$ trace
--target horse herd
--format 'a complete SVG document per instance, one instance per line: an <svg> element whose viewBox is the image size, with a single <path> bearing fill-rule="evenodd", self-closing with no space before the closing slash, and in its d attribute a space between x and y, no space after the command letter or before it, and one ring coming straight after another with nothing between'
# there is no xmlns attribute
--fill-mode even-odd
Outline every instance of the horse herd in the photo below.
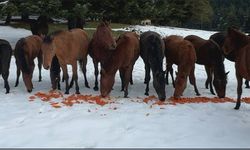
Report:
<svg viewBox="0 0 250 150"><path fill-rule="evenodd" d="M33 71L35 66L34 59L37 58L39 71L39 82L42 78L41 73L42 64L45 70L50 70L50 78L53 89L60 89L60 84L61 80L60 73L62 69L63 74L62 81L65 81L66 87L65 94L69 94L69 90L75 83L75 93L79 94L77 63L79 63L85 79L85 86L89 88L86 73L87 55L89 54L92 58L95 70L95 83L94 90L98 92L98 74L101 73L100 82L100 92L102 97L108 96L112 90L115 80L115 73L119 70L121 81L121 90L124 91L124 97L128 97L128 85L133 83L132 73L135 62L141 56L145 65L145 76L144 83L146 84L145 95L149 95L149 83L151 78L150 74L152 69L153 81L153 86L158 96L159 100L163 101L166 99L165 88L165 84L169 84L168 79L168 74L170 73L174 90L174 98L178 98L182 96L187 84L187 77L194 88L195 94L200 95L199 91L196 85L195 72L195 63L204 65L207 75L207 79L205 83L206 88L210 88L212 94L216 93L219 98L224 98L226 94L227 74L229 73L225 71L224 62L224 58L235 62L237 82L238 83L237 90L238 97L235 109L239 109L241 103L242 83L243 78L250 80L250 41L250 37L232 27L228 28L226 33L220 32L213 35L207 40L194 35L190 35L184 38L176 35L172 35L162 38L158 33L150 31L145 32L139 35L134 32L125 32L115 39L112 34L111 28L108 22L102 21L98 26L90 41L87 34L83 29L73 29L68 31L60 30L45 36L32 35L21 39L17 42L14 51L17 69L17 77L15 86L19 85L19 77L21 72L27 91L32 92L33 86L32 81ZM10 89L8 82L9 70L12 51L9 43L5 40L0 40L0 73L3 77L7 94ZM70 83L67 69L67 65L72 65L72 79ZM172 65L177 64L178 68L176 76L174 79ZM163 71L163 64L164 56L166 59L166 71ZM98 63L101 63L101 71L98 70Z"/></svg>

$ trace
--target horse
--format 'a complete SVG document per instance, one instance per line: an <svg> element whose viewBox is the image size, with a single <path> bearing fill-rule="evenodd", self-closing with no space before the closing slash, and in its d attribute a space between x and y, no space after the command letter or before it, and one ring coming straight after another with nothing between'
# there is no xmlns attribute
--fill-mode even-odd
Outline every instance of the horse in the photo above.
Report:
<svg viewBox="0 0 250 150"><path fill-rule="evenodd" d="M89 41L87 33L84 30L80 29L71 29L73 30L65 31L61 30L53 32L44 38L42 43L43 61L43 65L44 69L48 70L50 67L52 63L53 58L55 55L58 59L60 66L61 67L63 72L63 76L65 80L66 85L66 89L65 94L69 94L69 91L70 87L68 81L69 77L68 75L67 66L68 64L72 66L73 78L75 82L75 84L76 94L80 94L79 89L78 83L77 64L77 60L78 60L82 70L84 76L85 82L85 86L89 88L89 87L86 75L86 67Z"/></svg>
<svg viewBox="0 0 250 150"><path fill-rule="evenodd" d="M108 22L104 21L102 21L97 27L97 28L90 43L89 50L89 54L92 58L94 66L95 72L94 70L95 78L95 85L93 89L96 91L98 91L99 87L98 86L98 73L99 75L98 67L98 63L102 64L100 65L102 66L105 61L108 60L108 59L112 53L116 48L116 44L117 45L115 40L113 37L112 33L111 28Z"/></svg>
<svg viewBox="0 0 250 150"><path fill-rule="evenodd" d="M118 40L117 41L117 45L116 49L109 58L109 60L104 62L101 69L101 84L100 88L101 94L102 97L106 97L110 92L114 84L115 79L115 75L118 69L119 69L122 84L121 89L121 91L124 91L124 97L127 98L128 96L128 85L132 75L133 67L135 63L139 56L140 51L139 42L139 36L134 32L128 32L119 36Z"/></svg>
<svg viewBox="0 0 250 150"><path fill-rule="evenodd" d="M222 32L218 32L216 33L212 35L211 35L209 39L214 41L219 45L221 49L219 50L221 50L223 54L226 59L232 62L235 62L235 56L236 58L235 52L230 52L229 54L225 54L222 49L225 39L226 33ZM245 80L245 83L246 87L244 88L250 88L249 83L249 81L247 80Z"/></svg>
<svg viewBox="0 0 250 150"><path fill-rule="evenodd" d="M32 92L33 86L32 80L34 68L35 67L34 60L36 57L38 60L39 78L39 82L41 82L42 78L41 74L42 62L42 53L41 48L42 40L39 36L35 35L33 35L23 38L21 38L16 44L14 52L14 55L16 60L17 72L16 70L17 77L15 85L16 88L18 86L19 82L20 73L22 72L23 81L24 81L26 88L29 93Z"/></svg>
<svg viewBox="0 0 250 150"><path fill-rule="evenodd" d="M183 39L183 37L175 35L171 35L164 38L163 38L165 45L165 53L167 65L167 72L168 72L172 69L172 65L175 64L178 66L178 70L177 75L175 82L175 85L174 98L179 98L183 93L186 87L187 82L187 78L189 75L189 79L190 83L194 86L195 93L199 96L200 94L198 90L196 85L196 81L194 71L195 71L196 53L194 48L192 44L188 41ZM171 72L171 76L173 76L172 73L174 72Z"/></svg>
<svg viewBox="0 0 250 150"><path fill-rule="evenodd" d="M227 30L227 35L226 33L225 41L223 46L223 50L225 54L228 54L232 52L235 53L235 64L237 83L237 100L236 104L235 109L239 109L241 104L242 86L242 79L244 78L248 80L250 80L250 60L248 59L250 56L250 39L248 36L241 32L231 27L230 26Z"/></svg>
<svg viewBox="0 0 250 150"><path fill-rule="evenodd" d="M9 73L10 63L11 61L12 49L9 42L5 40L1 39L0 40L0 76L1 74L4 80L4 87L6 90L6 94L8 94L10 89L8 81Z"/></svg>
<svg viewBox="0 0 250 150"><path fill-rule="evenodd" d="M154 89L155 89L158 96L159 100L164 101L166 97L165 90L165 83L163 67L163 63L164 53L165 47L164 42L161 38L161 37L158 33L150 31L149 31L142 33L140 37L140 55L145 65L145 78L144 83L146 84L145 95L149 95L149 84L151 76L150 75L150 69L152 69L153 77L153 83Z"/></svg>
<svg viewBox="0 0 250 150"><path fill-rule="evenodd" d="M48 24L48 20L47 16L42 15L40 16L39 16L37 20L31 20L30 25L30 29L33 35L37 35L39 36L43 35L44 36L48 34L49 28Z"/></svg>
<svg viewBox="0 0 250 150"><path fill-rule="evenodd" d="M193 35L190 35L184 38L184 39L189 41L194 45L196 53L197 59L196 63L202 65L204 65L207 71L213 73L214 77L213 82L213 87L211 82L209 83L210 87L210 92L215 95L213 88L214 85L218 98L224 98L226 93L227 75L229 72L226 73L225 70L224 61L224 57L220 49L219 45L212 40L206 40L197 36ZM212 82L212 77L210 77L210 78ZM208 83L205 84L208 85Z"/></svg>

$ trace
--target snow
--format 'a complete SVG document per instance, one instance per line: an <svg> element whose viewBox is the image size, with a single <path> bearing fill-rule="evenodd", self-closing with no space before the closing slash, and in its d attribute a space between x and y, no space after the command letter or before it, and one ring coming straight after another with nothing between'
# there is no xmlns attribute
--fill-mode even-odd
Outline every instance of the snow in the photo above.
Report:
<svg viewBox="0 0 250 150"><path fill-rule="evenodd" d="M71 107L53 108L48 102L44 102L38 99L29 102L29 97L38 92L48 92L51 86L49 76L49 71L42 69L43 82L38 82L38 70L36 66L33 78L34 89L31 94L26 92L24 84L21 78L19 87L14 87L16 75L15 61L12 57L10 72L9 81L11 89L10 93L6 96L2 78L0 84L0 147L6 148L15 147L51 147L55 148L57 147L108 148L112 147L135 148L239 148L250 148L250 105L243 102L239 111L234 110L235 103L217 103L193 104L163 105L160 106L143 103L145 85L143 84L144 78L144 65L141 58L136 62L133 73L134 85L129 86L129 98L122 98L123 94L120 90L121 82L117 73L114 89L111 94L111 100L115 102L103 106L88 103L76 104ZM155 31L159 33L163 36L173 34L185 36L190 34L194 34L207 39L213 32L199 30L195 30L167 27L141 26L131 26L128 30L134 28L143 32L149 30ZM87 75L91 89L84 88L83 74L79 71L79 80L80 92L83 94L99 95L99 92L93 91L94 81L94 71L92 61L88 56ZM14 45L17 39L31 34L30 31L0 26L0 37L8 40ZM227 93L227 97L236 98L236 88L237 84L235 76L234 64L226 60L225 65L227 71L230 71L228 78ZM196 75L197 85L202 96L210 97L214 97L204 86L206 78L204 67L200 65L196 65ZM184 93L183 97L196 97L192 87L188 82L187 87ZM172 85L166 85L166 96L170 98L173 94L173 89ZM249 89L243 89L243 97L249 96ZM156 95L151 82L150 87L150 95ZM64 92L64 83L61 83L62 91ZM76 91L72 89L70 91L72 95ZM59 102L61 98L52 100Z"/></svg>

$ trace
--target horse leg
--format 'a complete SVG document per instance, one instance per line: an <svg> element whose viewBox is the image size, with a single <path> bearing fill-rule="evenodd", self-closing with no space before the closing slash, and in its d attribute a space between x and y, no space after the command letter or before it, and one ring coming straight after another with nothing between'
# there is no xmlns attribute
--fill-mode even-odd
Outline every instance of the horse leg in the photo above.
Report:
<svg viewBox="0 0 250 150"><path fill-rule="evenodd" d="M132 66L127 67L129 68L124 68L124 74L125 72L124 77L124 98L128 98L128 85L131 77L132 69L133 71Z"/></svg>
<svg viewBox="0 0 250 150"><path fill-rule="evenodd" d="M192 84L194 86L194 90L195 90L197 96L200 96L200 94L197 87L196 82L195 73L194 75L195 70L195 66L194 68L193 66L190 72L189 78L190 84Z"/></svg>
<svg viewBox="0 0 250 150"><path fill-rule="evenodd" d="M145 82L143 83L146 83L145 95L147 95L148 97L149 93L149 84L151 76L150 75L150 68L149 64L145 64Z"/></svg>
<svg viewBox="0 0 250 150"><path fill-rule="evenodd" d="M74 93L79 94L80 94L79 89L78 80L77 67L77 62L76 62L72 64L72 67L73 77L72 77L75 82L75 88L76 92Z"/></svg>
<svg viewBox="0 0 250 150"><path fill-rule="evenodd" d="M169 85L168 76L169 72L167 68L165 71L166 76L165 79L166 86L167 85Z"/></svg>
<svg viewBox="0 0 250 150"><path fill-rule="evenodd" d="M121 82L121 91L124 91L124 87L125 75L125 70L122 68L120 68L119 71Z"/></svg>
<svg viewBox="0 0 250 150"><path fill-rule="evenodd" d="M98 84L98 73L99 75L98 66L98 62L97 61L93 59L93 61L95 72L94 70L95 78L95 85L93 89L96 91L100 90L99 89Z"/></svg>
<svg viewBox="0 0 250 150"><path fill-rule="evenodd" d="M61 66L63 73L64 78L66 86L66 89L65 94L69 94L69 85L68 80L69 78L67 69L67 65L61 65Z"/></svg>
<svg viewBox="0 0 250 150"><path fill-rule="evenodd" d="M42 64L43 58L42 60L42 55L38 56L38 62L39 76L39 82L43 81L42 80L41 72Z"/></svg>
<svg viewBox="0 0 250 150"><path fill-rule="evenodd" d="M16 88L19 84L19 79L21 71L19 66L16 61L17 72L16 70L16 74L17 76L15 86Z"/></svg>
<svg viewBox="0 0 250 150"><path fill-rule="evenodd" d="M89 84L87 80L86 72L87 72L86 68L87 62L87 57L80 63L82 64L81 68L82 66L82 70L84 77L85 83L85 87L90 88Z"/></svg>
<svg viewBox="0 0 250 150"><path fill-rule="evenodd" d="M131 71L130 84L133 85L133 78L132 71ZM133 66L132 69L133 71Z"/></svg>
<svg viewBox="0 0 250 150"><path fill-rule="evenodd" d="M209 85L212 79L210 78L212 78L211 75L211 70L209 66L205 65L205 69L207 76L207 81L206 79L205 85L206 89L208 89L208 85Z"/></svg>
<svg viewBox="0 0 250 150"><path fill-rule="evenodd" d="M250 88L249 82L250 81L246 80L245 81L246 88Z"/></svg>
<svg viewBox="0 0 250 150"><path fill-rule="evenodd" d="M9 85L8 80L9 74L9 70L6 68L2 70L2 76L4 80L4 86L6 89L6 94L9 93L10 88Z"/></svg>
<svg viewBox="0 0 250 150"><path fill-rule="evenodd" d="M175 83L173 75L173 71L172 64L169 69L170 69L170 73L172 81L172 84L175 89Z"/></svg>
<svg viewBox="0 0 250 150"><path fill-rule="evenodd" d="M241 102L242 88L242 81L243 83L242 78L238 73L236 73L237 83L237 100L236 105L234 109L238 110L240 108Z"/></svg>

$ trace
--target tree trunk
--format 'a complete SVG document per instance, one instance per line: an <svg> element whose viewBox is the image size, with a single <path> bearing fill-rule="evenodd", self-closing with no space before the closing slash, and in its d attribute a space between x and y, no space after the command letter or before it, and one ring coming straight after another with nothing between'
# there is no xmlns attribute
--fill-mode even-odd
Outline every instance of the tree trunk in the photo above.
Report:
<svg viewBox="0 0 250 150"><path fill-rule="evenodd" d="M10 13L8 13L8 14L5 21L5 25L9 25L11 21L11 17L12 17Z"/></svg>

